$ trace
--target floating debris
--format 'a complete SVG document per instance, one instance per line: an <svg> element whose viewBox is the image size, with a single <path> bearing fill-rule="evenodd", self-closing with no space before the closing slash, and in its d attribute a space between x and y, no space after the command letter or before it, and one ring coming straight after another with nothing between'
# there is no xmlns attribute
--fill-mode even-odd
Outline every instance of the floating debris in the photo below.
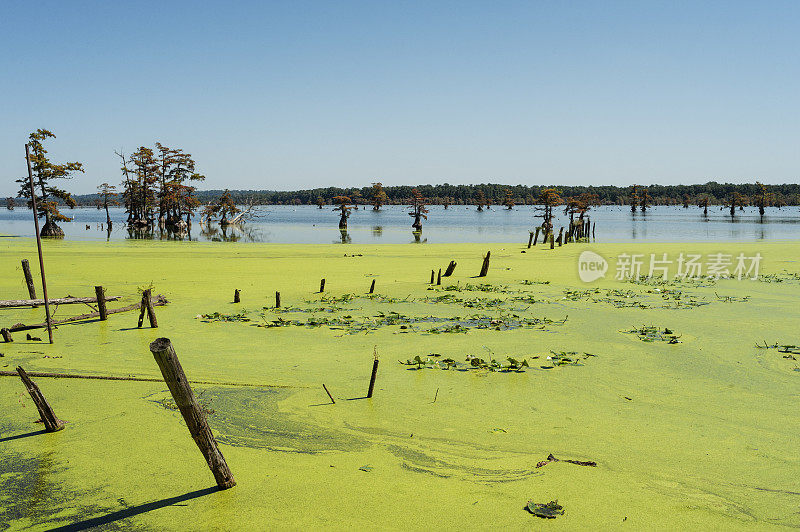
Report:
<svg viewBox="0 0 800 532"><path fill-rule="evenodd" d="M643 327L620 332L627 334L636 334L641 341L648 342L662 341L671 344L676 344L680 343L680 336L675 334L672 330L665 328L662 329L654 326L641 326Z"/></svg>
<svg viewBox="0 0 800 532"><path fill-rule="evenodd" d="M526 505L525 509L532 514L540 518L553 519L565 513L563 507L559 505L557 500L551 501L548 503L534 503L531 499Z"/></svg>

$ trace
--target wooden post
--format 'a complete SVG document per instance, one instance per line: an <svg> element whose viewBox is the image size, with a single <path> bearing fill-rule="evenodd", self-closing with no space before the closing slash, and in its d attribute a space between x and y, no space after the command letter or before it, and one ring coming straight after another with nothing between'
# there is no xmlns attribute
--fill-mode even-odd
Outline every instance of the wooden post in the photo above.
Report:
<svg viewBox="0 0 800 532"><path fill-rule="evenodd" d="M374 359L371 376L368 391L367 398L372 398L375 384L378 366L379 361L376 353Z"/></svg>
<svg viewBox="0 0 800 532"><path fill-rule="evenodd" d="M104 295L104 290L102 286L95 286L96 297L97 299L98 311L100 315L100 321L107 321L107 314L106 303Z"/></svg>
<svg viewBox="0 0 800 532"><path fill-rule="evenodd" d="M152 328L157 328L158 326L153 304L152 301L150 288L145 291L145 302L149 321Z"/></svg>
<svg viewBox="0 0 800 532"><path fill-rule="evenodd" d="M534 233L533 231L529 231L529 238L527 248L530 249L531 247L534 235Z"/></svg>
<svg viewBox="0 0 800 532"><path fill-rule="evenodd" d="M553 234L550 234L550 249L554 249L554 238Z"/></svg>
<svg viewBox="0 0 800 532"><path fill-rule="evenodd" d="M373 294L374 292L376 280L374 279L373 279L370 286L369 293L369 294Z"/></svg>
<svg viewBox="0 0 800 532"><path fill-rule="evenodd" d="M596 222L593 222L592 225L592 238L594 241L595 237L595 234Z"/></svg>
<svg viewBox="0 0 800 532"><path fill-rule="evenodd" d="M431 270L430 284L434 284L435 280L435 271L433 270Z"/></svg>
<svg viewBox="0 0 800 532"><path fill-rule="evenodd" d="M145 293L150 289L143 291L140 306L140 313L138 319L137 328L141 328L143 324L144 317L146 312Z"/></svg>
<svg viewBox="0 0 800 532"><path fill-rule="evenodd" d="M207 462L220 489L232 488L236 483L234 478L219 448L203 412L195 398L186 376L179 362L170 340L166 338L159 338L150 344L150 349L175 402L179 409L194 440Z"/></svg>
<svg viewBox="0 0 800 532"><path fill-rule="evenodd" d="M488 274L490 255L490 251L486 251L488 252L484 258L482 266L479 275L479 277L484 277Z"/></svg>
<svg viewBox="0 0 800 532"><path fill-rule="evenodd" d="M53 344L53 338L52 327L49 309L48 294L47 289L42 250L37 208L36 196L34 187L32 170L29 151L29 144L26 144L25 146L31 196L32 207L35 226L38 252L44 299L46 315L46 321L49 339L49 343Z"/></svg>
<svg viewBox="0 0 800 532"><path fill-rule="evenodd" d="M332 404L335 404L335 401L331 394L324 383L322 385L325 391L329 397L331 401Z"/></svg>
<svg viewBox="0 0 800 532"><path fill-rule="evenodd" d="M439 285L441 285L442 270L439 268L437 276L437 280L436 284Z"/></svg>
<svg viewBox="0 0 800 532"><path fill-rule="evenodd" d="M233 304L234 303L240 303L240 290L235 288Z"/></svg>
<svg viewBox="0 0 800 532"><path fill-rule="evenodd" d="M451 260L444 274L443 275L444 277L448 277L452 275L455 269L457 264L456 262Z"/></svg>
<svg viewBox="0 0 800 532"><path fill-rule="evenodd" d="M319 293L323 293L324 292L325 284L325 280L323 277L320 282L320 288Z"/></svg>
<svg viewBox="0 0 800 532"><path fill-rule="evenodd" d="M21 366L17 366L16 370L20 377L37 408L43 423L47 432L55 432L64 429L64 422L57 417L39 389L37 385L33 382Z"/></svg>
<svg viewBox="0 0 800 532"><path fill-rule="evenodd" d="M3 328L1 329L0 330L0 335L2 335L2 337L5 343L10 343L14 341L10 332L7 328Z"/></svg>
<svg viewBox="0 0 800 532"><path fill-rule="evenodd" d="M280 308L281 304L281 296L279 291L276 291L275 296L275 308Z"/></svg>
<svg viewBox="0 0 800 532"><path fill-rule="evenodd" d="M563 242L563 227L561 227L560 230L557 240L559 247L561 247Z"/></svg>
<svg viewBox="0 0 800 532"><path fill-rule="evenodd" d="M35 287L28 260L24 258L21 262L25 279L29 294L29 299L37 299L36 296Z"/></svg>
<svg viewBox="0 0 800 532"><path fill-rule="evenodd" d="M534 247L537 243L539 234L541 228L540 227L536 227L535 230L535 234L533 242Z"/></svg>

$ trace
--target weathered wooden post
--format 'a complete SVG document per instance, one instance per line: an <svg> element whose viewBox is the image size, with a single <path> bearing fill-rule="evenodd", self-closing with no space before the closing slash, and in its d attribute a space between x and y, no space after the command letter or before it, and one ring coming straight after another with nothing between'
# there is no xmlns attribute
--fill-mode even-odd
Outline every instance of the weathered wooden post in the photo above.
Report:
<svg viewBox="0 0 800 532"><path fill-rule="evenodd" d="M550 240L549 238L550 244L550 249L554 249L554 236L551 232L550 236Z"/></svg>
<svg viewBox="0 0 800 532"><path fill-rule="evenodd" d="M22 367L18 366L16 370L20 377L38 410L43 423L47 432L55 432L64 429L64 422L57 417L38 387L30 378Z"/></svg>
<svg viewBox="0 0 800 532"><path fill-rule="evenodd" d="M325 280L323 277L320 282L320 286L319 293L323 293L324 292L325 284Z"/></svg>
<svg viewBox="0 0 800 532"><path fill-rule="evenodd" d="M23 258L21 262L25 279L29 294L29 299L37 299L36 296L35 287L28 260Z"/></svg>
<svg viewBox="0 0 800 532"><path fill-rule="evenodd" d="M373 294L374 293L375 285L376 280L374 279L373 279L370 286L369 293L369 294Z"/></svg>
<svg viewBox="0 0 800 532"><path fill-rule="evenodd" d="M536 245L538 240L539 234L541 228L540 227L536 227L535 230L535 234L533 242L534 247Z"/></svg>
<svg viewBox="0 0 800 532"><path fill-rule="evenodd" d="M3 328L1 329L0 330L0 336L1 334L4 341L4 342L9 343L13 342L13 340L12 336L10 332L7 328Z"/></svg>
<svg viewBox="0 0 800 532"><path fill-rule="evenodd" d="M335 401L332 395L329 391L324 383L322 385L325 391L329 397L331 401L332 404L335 404Z"/></svg>
<svg viewBox="0 0 800 532"><path fill-rule="evenodd" d="M563 227L561 227L560 229L559 236L557 237L557 241L560 248L561 247L563 242Z"/></svg>
<svg viewBox="0 0 800 532"><path fill-rule="evenodd" d="M529 238L527 248L530 249L531 247L534 235L534 231L529 231Z"/></svg>
<svg viewBox="0 0 800 532"><path fill-rule="evenodd" d="M442 270L439 268L437 276L437 280L436 284L439 285L441 285Z"/></svg>
<svg viewBox="0 0 800 532"><path fill-rule="evenodd" d="M435 271L433 270L431 270L430 284L434 284L435 280Z"/></svg>
<svg viewBox="0 0 800 532"><path fill-rule="evenodd" d="M593 222L592 225L592 239L595 240L595 234L596 222Z"/></svg>
<svg viewBox="0 0 800 532"><path fill-rule="evenodd" d="M95 290L96 294L98 309L101 321L107 321L107 314L106 303L104 295L104 290L102 286L95 286Z"/></svg>
<svg viewBox="0 0 800 532"><path fill-rule="evenodd" d="M367 398L372 398L374 389L379 361L378 358L377 353L375 353L371 376L368 391Z"/></svg>
<svg viewBox="0 0 800 532"><path fill-rule="evenodd" d="M444 274L443 275L444 277L448 277L452 275L455 269L457 264L456 262L451 260Z"/></svg>
<svg viewBox="0 0 800 532"><path fill-rule="evenodd" d="M483 262L479 275L479 277L484 277L488 274L490 255L490 251L487 251L487 253L483 260Z"/></svg>
<svg viewBox="0 0 800 532"><path fill-rule="evenodd" d="M138 320L137 328L141 328L142 326L145 313L147 313L150 324L153 329L158 327L153 304L152 305L151 293L151 289L145 289L142 294L142 298L140 306L140 314Z"/></svg>
<svg viewBox="0 0 800 532"><path fill-rule="evenodd" d="M30 149L29 143L25 146L32 206L36 235L42 285L46 316L46 321L49 340L49 344L53 343L52 325L50 316L48 296L44 266L40 231L39 229L37 203L33 180L33 176L29 153Z"/></svg>
<svg viewBox="0 0 800 532"><path fill-rule="evenodd" d="M169 338L159 338L150 344L150 349L175 402L179 409L194 440L207 462L220 489L227 489L235 486L236 482L222 454L218 448L217 443L207 422L205 415L197 402Z"/></svg>
<svg viewBox="0 0 800 532"><path fill-rule="evenodd" d="M240 291L239 289L235 289L233 303L240 303Z"/></svg>
<svg viewBox="0 0 800 532"><path fill-rule="evenodd" d="M281 304L281 296L279 291L276 291L275 296L275 308L280 308Z"/></svg>

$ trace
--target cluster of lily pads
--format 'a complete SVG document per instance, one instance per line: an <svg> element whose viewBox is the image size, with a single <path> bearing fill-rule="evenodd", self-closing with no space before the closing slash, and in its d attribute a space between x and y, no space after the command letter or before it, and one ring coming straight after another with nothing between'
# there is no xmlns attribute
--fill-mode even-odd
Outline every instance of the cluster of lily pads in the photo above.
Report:
<svg viewBox="0 0 800 532"><path fill-rule="evenodd" d="M426 358L419 355L405 361L397 361L401 364L422 369L439 369L446 370L455 369L461 371L466 371L471 369L486 370L496 372L522 372L531 366L527 358L520 358L506 357L506 362L501 362L494 358L486 359L473 355L467 355L465 362L461 363L450 357L443 357L437 353L430 353ZM552 369L557 366L574 365L581 365L579 361L595 355L586 352L581 355L576 352L552 352L542 362L546 361L547 365L541 365L540 369ZM541 359L539 355L528 357L532 360Z"/></svg>
<svg viewBox="0 0 800 532"><path fill-rule="evenodd" d="M662 341L671 344L676 344L680 343L680 335L675 334L670 328L662 328L654 326L643 326L629 330L621 331L620 332L628 334L636 334L641 341L650 342Z"/></svg>

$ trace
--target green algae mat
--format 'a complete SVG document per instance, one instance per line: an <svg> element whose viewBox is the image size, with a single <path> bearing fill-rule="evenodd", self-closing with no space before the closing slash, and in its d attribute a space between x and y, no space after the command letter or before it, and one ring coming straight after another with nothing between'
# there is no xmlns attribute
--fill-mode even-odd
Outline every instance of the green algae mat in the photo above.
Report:
<svg viewBox="0 0 800 532"><path fill-rule="evenodd" d="M92 296L96 284L123 298L108 308L135 304L146 287L170 300L157 310L159 329L137 328L138 311L58 326L51 346L44 331L15 332L13 343L0 343L0 369L143 380L97 380L33 377L67 428L59 433L44 434L35 408L18 377L0 376L0 530L39 529L163 530L300 528L467 529L550 527L572 529L768 529L800 526L800 309L800 243L650 244L570 244L553 250L515 245L291 245L152 242L44 243L50 297ZM170 338L238 484L220 492L169 394L147 345L159 336ZM35 241L14 238L0 248L0 293L5 300L28 296L19 260L30 259L40 296ZM707 265L699 277L675 277L686 256L730 256L729 279ZM0 327L44 322L42 307L0 309ZM583 283L578 270L585 250L608 260L606 276ZM738 255L761 257L758 274L736 271ZM648 273L649 261L671 259L668 279ZM55 320L92 311L81 304L56 307ZM633 277L615 278L632 255L645 264ZM380 361L373 399L365 399L375 352ZM430 275L454 260L454 274L431 286ZM488 276L476 278L486 251L492 251ZM241 303L232 303L235 288L241 290ZM281 308L275 308L275 291L281 292Z"/></svg>

